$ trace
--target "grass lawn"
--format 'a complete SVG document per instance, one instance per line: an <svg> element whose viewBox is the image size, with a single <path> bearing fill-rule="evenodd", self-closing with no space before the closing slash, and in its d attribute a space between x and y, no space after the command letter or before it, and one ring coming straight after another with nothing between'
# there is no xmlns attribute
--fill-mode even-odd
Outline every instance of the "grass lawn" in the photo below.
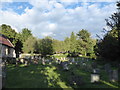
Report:
<svg viewBox="0 0 120 90"><path fill-rule="evenodd" d="M48 64L44 65L40 64L36 65L30 65L26 67L24 65L20 65L17 67L14 65L7 65L7 75L6 84L6 88L72 88L70 89L75 88L118 88L118 83L109 83L107 75L103 70L100 75L101 75L101 79L100 83L93 84L90 82L91 76L90 78L91 73L86 71L75 65L71 65L69 71L64 71L60 65L54 63L50 65ZM71 72L74 72L74 74L82 77L84 82L84 84L82 85L76 86L78 85L71 85L69 79L70 81L71 76Z"/></svg>

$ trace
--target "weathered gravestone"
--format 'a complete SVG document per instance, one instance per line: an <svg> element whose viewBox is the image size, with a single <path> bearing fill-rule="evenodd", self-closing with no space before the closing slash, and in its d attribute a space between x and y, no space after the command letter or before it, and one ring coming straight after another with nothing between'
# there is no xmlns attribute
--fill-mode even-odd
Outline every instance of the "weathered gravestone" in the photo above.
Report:
<svg viewBox="0 0 120 90"><path fill-rule="evenodd" d="M78 65L78 61L75 61L75 64Z"/></svg>
<svg viewBox="0 0 120 90"><path fill-rule="evenodd" d="M61 63L61 64L64 70L69 70L68 66L68 62L66 61L64 62Z"/></svg>
<svg viewBox="0 0 120 90"><path fill-rule="evenodd" d="M52 60L50 60L48 62L50 66L52 64Z"/></svg>
<svg viewBox="0 0 120 90"><path fill-rule="evenodd" d="M111 82L117 82L118 80L118 70L111 70L111 72L109 74L109 78Z"/></svg>
<svg viewBox="0 0 120 90"><path fill-rule="evenodd" d="M73 75L68 79L70 83L70 85L75 85L80 86L85 84L82 77L81 76L77 76Z"/></svg>
<svg viewBox="0 0 120 90"><path fill-rule="evenodd" d="M100 78L100 75L98 74L91 74L91 83L99 82Z"/></svg>
<svg viewBox="0 0 120 90"><path fill-rule="evenodd" d="M45 65L45 58L43 56L42 60L42 64Z"/></svg>
<svg viewBox="0 0 120 90"><path fill-rule="evenodd" d="M24 62L24 58L20 58L20 61L23 65L25 61Z"/></svg>
<svg viewBox="0 0 120 90"><path fill-rule="evenodd" d="M93 69L91 64L87 64L87 68L85 69L89 72L92 72Z"/></svg>
<svg viewBox="0 0 120 90"><path fill-rule="evenodd" d="M72 64L72 60L73 59L69 58L69 64Z"/></svg>
<svg viewBox="0 0 120 90"><path fill-rule="evenodd" d="M28 62L29 61L25 60L25 66L28 66Z"/></svg>
<svg viewBox="0 0 120 90"><path fill-rule="evenodd" d="M58 64L61 64L61 60L58 60Z"/></svg>
<svg viewBox="0 0 120 90"><path fill-rule="evenodd" d="M75 58L72 58L72 63L75 63Z"/></svg>
<svg viewBox="0 0 120 90"><path fill-rule="evenodd" d="M110 64L106 64L105 63L104 68L107 73L110 73L112 69L111 70L111 65Z"/></svg>
<svg viewBox="0 0 120 90"><path fill-rule="evenodd" d="M91 64L93 69L97 68L97 63L96 62L92 62L92 64Z"/></svg>
<svg viewBox="0 0 120 90"><path fill-rule="evenodd" d="M100 70L98 68L97 69L93 69L93 71L91 75L91 83L99 82L100 78L100 74L99 76Z"/></svg>
<svg viewBox="0 0 120 90"><path fill-rule="evenodd" d="M96 68L97 69L93 69L93 73L98 74L100 73L100 69Z"/></svg>

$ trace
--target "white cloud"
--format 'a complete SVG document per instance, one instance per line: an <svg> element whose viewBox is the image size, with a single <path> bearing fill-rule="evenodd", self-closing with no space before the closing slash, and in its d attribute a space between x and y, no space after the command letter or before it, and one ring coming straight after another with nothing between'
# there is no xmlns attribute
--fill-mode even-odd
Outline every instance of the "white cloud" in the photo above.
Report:
<svg viewBox="0 0 120 90"><path fill-rule="evenodd" d="M48 36L52 35L54 33L50 32L44 32L40 34L45 37Z"/></svg>
<svg viewBox="0 0 120 90"><path fill-rule="evenodd" d="M25 27L31 29L33 34L38 37L41 38L42 38L45 36L52 36L57 39L63 40L65 38L63 37L69 36L72 31L77 32L82 29L86 29L93 34L91 35L95 37L96 34L100 34L101 32L101 31L105 25L105 18L107 18L116 10L115 3L111 3L106 5L102 7L100 7L100 3L96 3L92 4L87 3L86 7L83 6L74 8L75 9L66 9L65 10L64 5L65 4L59 3L55 0L50 1L50 2L47 0L42 1L40 0L29 0L33 7L32 9L26 8L24 13L21 15L18 14L13 11L0 11L0 17L2 17L0 21L0 24L4 23L7 24L14 26L19 31L20 31ZM67 2L63 2L66 3L67 5ZM72 3L72 0L71 1Z"/></svg>
<svg viewBox="0 0 120 90"><path fill-rule="evenodd" d="M56 24L49 24L49 29L51 30L55 30L57 28Z"/></svg>

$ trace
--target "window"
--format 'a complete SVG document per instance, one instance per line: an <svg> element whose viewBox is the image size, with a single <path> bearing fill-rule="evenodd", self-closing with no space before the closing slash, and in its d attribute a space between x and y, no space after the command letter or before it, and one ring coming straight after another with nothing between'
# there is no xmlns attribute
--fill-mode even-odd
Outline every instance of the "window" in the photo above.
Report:
<svg viewBox="0 0 120 90"><path fill-rule="evenodd" d="M8 47L6 47L5 54L8 55Z"/></svg>

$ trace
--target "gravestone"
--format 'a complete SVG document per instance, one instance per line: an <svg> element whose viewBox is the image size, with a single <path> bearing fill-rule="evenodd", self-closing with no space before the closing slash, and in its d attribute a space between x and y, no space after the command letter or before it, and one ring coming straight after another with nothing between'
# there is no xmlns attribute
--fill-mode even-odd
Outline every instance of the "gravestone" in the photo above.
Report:
<svg viewBox="0 0 120 90"><path fill-rule="evenodd" d="M111 70L111 72L109 74L109 78L111 82L117 82L118 80L118 70Z"/></svg>
<svg viewBox="0 0 120 90"><path fill-rule="evenodd" d="M64 70L69 70L68 65L69 64L66 64L63 66Z"/></svg>
<svg viewBox="0 0 120 90"><path fill-rule="evenodd" d="M75 63L75 59L73 57L72 59L72 63Z"/></svg>
<svg viewBox="0 0 120 90"><path fill-rule="evenodd" d="M87 70L88 72L92 72L93 70L92 65L90 64L87 65Z"/></svg>
<svg viewBox="0 0 120 90"><path fill-rule="evenodd" d="M93 69L97 68L97 63L96 62L92 62L91 66L92 64L92 68L95 68Z"/></svg>
<svg viewBox="0 0 120 90"><path fill-rule="evenodd" d="M66 61L64 62L61 63L61 64L64 70L68 70L69 69L68 66L68 62Z"/></svg>
<svg viewBox="0 0 120 90"><path fill-rule="evenodd" d="M91 83L99 82L100 79L100 75L98 74L93 74L95 73L91 74Z"/></svg>
<svg viewBox="0 0 120 90"><path fill-rule="evenodd" d="M99 76L100 71L97 67L96 69L94 68L93 67L93 71L91 75L91 83L99 82L100 78L100 74Z"/></svg>
<svg viewBox="0 0 120 90"><path fill-rule="evenodd" d="M29 61L25 60L25 66L28 66L28 62Z"/></svg>
<svg viewBox="0 0 120 90"><path fill-rule="evenodd" d="M78 65L78 61L76 61L75 64Z"/></svg>
<svg viewBox="0 0 120 90"><path fill-rule="evenodd" d="M64 60L66 60L65 56L63 59Z"/></svg>
<svg viewBox="0 0 120 90"><path fill-rule="evenodd" d="M52 64L52 60L50 60L48 62L50 66Z"/></svg>
<svg viewBox="0 0 120 90"><path fill-rule="evenodd" d="M110 64L106 64L105 63L104 68L107 73L110 73L111 71L111 65Z"/></svg>
<svg viewBox="0 0 120 90"><path fill-rule="evenodd" d="M58 60L58 64L61 64L61 60Z"/></svg>
<svg viewBox="0 0 120 90"><path fill-rule="evenodd" d="M96 68L97 69L93 69L93 73L95 74L99 74L100 73L100 69Z"/></svg>
<svg viewBox="0 0 120 90"><path fill-rule="evenodd" d="M24 63L24 58L21 58L20 61L23 65Z"/></svg>
<svg viewBox="0 0 120 90"><path fill-rule="evenodd" d="M16 66L17 66L21 63L19 59L17 57L16 62Z"/></svg>
<svg viewBox="0 0 120 90"><path fill-rule="evenodd" d="M80 86L85 84L82 77L81 76L77 76L73 75L69 78L69 81L71 85L75 85Z"/></svg>
<svg viewBox="0 0 120 90"><path fill-rule="evenodd" d="M45 58L43 56L42 60L42 64L45 65Z"/></svg>
<svg viewBox="0 0 120 90"><path fill-rule="evenodd" d="M72 64L72 59L70 57L69 62L69 64Z"/></svg>
<svg viewBox="0 0 120 90"><path fill-rule="evenodd" d="M34 56L31 56L31 59L34 59Z"/></svg>

